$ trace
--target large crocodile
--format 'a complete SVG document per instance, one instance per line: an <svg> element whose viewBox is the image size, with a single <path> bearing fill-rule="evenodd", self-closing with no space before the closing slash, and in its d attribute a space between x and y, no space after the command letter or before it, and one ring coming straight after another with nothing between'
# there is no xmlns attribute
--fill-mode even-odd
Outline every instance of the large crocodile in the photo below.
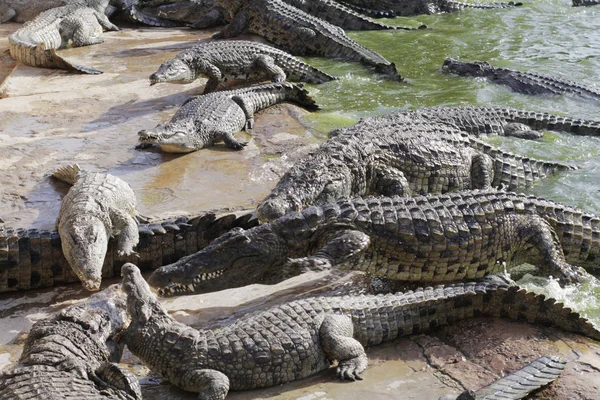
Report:
<svg viewBox="0 0 600 400"><path fill-rule="evenodd" d="M358 61L366 65L375 67L375 70L397 80L402 80L397 71L395 64L390 62L381 55L361 45L349 38L341 28L309 14L280 0L251 0L244 2L237 0L216 0L217 4L209 21L201 21L196 26L201 28L218 21L226 21L230 23L212 37L217 38L229 38L237 36L246 31L264 37L278 47L295 55L313 55Z"/></svg>
<svg viewBox="0 0 600 400"><path fill-rule="evenodd" d="M343 0L341 2L361 13L373 17L411 16L413 15L443 13L454 12L469 8L474 9L492 9L513 7L522 5L522 2L515 2L477 3L464 2L452 0L352 0Z"/></svg>
<svg viewBox="0 0 600 400"><path fill-rule="evenodd" d="M109 174L84 171L76 164L59 168L53 173L54 177L73 185L63 199L56 223L61 240L63 253L69 264L87 290L99 290L101 282L102 269L109 239L113 235L118 237L117 255L125 256L135 254L133 249L139 241L135 194L129 185L121 179Z"/></svg>
<svg viewBox="0 0 600 400"><path fill-rule="evenodd" d="M515 286L498 286L487 283L470 283L421 289L411 292L384 295L312 297L287 303L243 317L232 324L209 330L197 330L176 321L168 314L142 277L135 264L125 264L123 268L123 289L128 295L128 311L132 320L125 333L125 340L129 349L151 369L181 389L199 393L200 399L224 399L229 390L243 390L276 385L303 378L329 368L331 362L337 361L337 373L340 378L350 380L361 379L360 374L366 369L368 360L364 348L400 337L422 332L466 318L477 316L488 316L527 320L531 323L551 325L598 339L600 334L591 323L553 300L528 292Z"/></svg>
<svg viewBox="0 0 600 400"><path fill-rule="evenodd" d="M137 377L127 370L115 363L120 360L124 344L120 340L122 332L128 321L126 306L126 298L119 285L114 285L104 291L93 295L86 301L68 307L52 317L38 321L33 326L25 342L18 365L2 372L0 376L0 397L4 400L65 399L88 399L99 400L114 399L131 400L143 398Z"/></svg>
<svg viewBox="0 0 600 400"><path fill-rule="evenodd" d="M577 265L597 273L600 266L600 218L574 208L531 196L499 191L467 191L442 195L406 197L372 197L345 199L319 207L313 206L248 230L234 229L200 251L154 271L148 281L164 295L192 292L208 292L255 283L275 283L309 270L324 270L335 267L360 271L393 280L412 282L448 282L465 279L476 279L527 263L535 265L543 272L556 276L564 282L583 280L587 275Z"/></svg>
<svg viewBox="0 0 600 400"><path fill-rule="evenodd" d="M489 63L484 61L468 62L463 62L450 58L446 58L442 67L444 71L463 76L486 77L492 82L509 86L512 90L519 93L536 95L541 94L562 94L581 97L589 99L600 100L600 91L595 90L574 82L536 73L524 72L503 68L494 67Z"/></svg>
<svg viewBox="0 0 600 400"><path fill-rule="evenodd" d="M231 80L244 80L259 81L268 79L274 82L282 82L286 80L299 81L310 83L323 83L338 79L307 64L285 52L263 43L241 40L221 41L203 43L181 52L173 59L163 63L156 72L150 76L151 85L164 82L188 84L200 77L207 77L208 81L205 86L204 93L212 92L218 87L219 83Z"/></svg>
<svg viewBox="0 0 600 400"><path fill-rule="evenodd" d="M291 101L310 109L319 109L305 89L288 82L280 82L261 85L247 88L211 93L199 96L187 101L176 113L169 123L159 125L152 131L143 130L138 133L141 144L137 148L143 148L156 143L165 152L185 153L208 147L218 142L223 141L227 147L236 150L242 149L246 144L236 140L233 135L243 129L250 130L253 125L255 112L275 104L285 101Z"/></svg>
<svg viewBox="0 0 600 400"><path fill-rule="evenodd" d="M143 270L152 270L175 261L184 256L195 253L213 240L234 227L250 228L257 225L257 219L248 211L233 213L224 210L219 212L209 212L195 217L179 216L152 223L139 225L139 242L136 249L138 256L119 255L115 238L110 237L102 269L102 278L119 276L121 266L127 261L135 260ZM73 273L62 251L62 244L58 231L13 229L0 226L0 292L48 287L78 281L78 277Z"/></svg>
<svg viewBox="0 0 600 400"><path fill-rule="evenodd" d="M310 204L322 204L343 197L372 194L399 195L438 193L468 189L504 188L514 190L526 187L553 172L573 168L561 163L540 161L506 152L480 141L473 136L486 133L535 138L542 134L529 128L563 129L562 125L550 126L550 117L516 110L475 107L448 107L405 111L382 117L367 118L352 126L334 131L330 134L332 138L317 149L296 161L257 208L258 217L262 221L272 220L291 211L298 211Z"/></svg>
<svg viewBox="0 0 600 400"><path fill-rule="evenodd" d="M71 40L74 46L85 46L104 42L99 37L103 30L118 30L119 28L110 22L104 13L110 0L87 0L47 10L38 15L35 19L26 23L14 33L9 36L10 54L12 58L27 65L37 67L65 69L71 71L92 74L100 74L102 71L70 63L57 54L56 50L66 47Z"/></svg>

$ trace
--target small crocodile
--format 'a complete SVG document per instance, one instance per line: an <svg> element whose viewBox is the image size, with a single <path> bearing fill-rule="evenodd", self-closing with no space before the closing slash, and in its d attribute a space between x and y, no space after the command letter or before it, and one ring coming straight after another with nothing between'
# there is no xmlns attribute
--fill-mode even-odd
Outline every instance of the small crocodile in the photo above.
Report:
<svg viewBox="0 0 600 400"><path fill-rule="evenodd" d="M452 0L350 0L343 0L342 3L362 14L377 18L383 17L406 16L425 14L445 13L454 12L469 8L474 9L490 9L507 8L520 6L524 3L518 2L472 3L463 2Z"/></svg>
<svg viewBox="0 0 600 400"><path fill-rule="evenodd" d="M255 112L275 104L285 101L292 101L306 108L316 110L318 107L305 89L291 83L283 82L266 84L247 88L211 93L195 97L189 100L178 110L169 123L159 125L152 131L143 130L138 133L141 144L137 148L144 148L156 143L164 152L185 153L195 151L212 145L218 142L223 141L227 147L236 150L242 149L246 144L236 140L233 135L243 129L248 130L253 126Z"/></svg>
<svg viewBox="0 0 600 400"><path fill-rule="evenodd" d="M433 196L397 197L372 197L345 199L319 207L313 206L248 230L233 229L202 250L154 271L148 281L164 295L192 292L209 292L256 283L275 283L310 270L325 270L334 267L362 271L372 275L405 282L449 282L465 279L477 279L526 263L534 265L566 282L583 280L587 275L576 265L597 273L600 266L600 219L577 209L540 198L499 191L467 191Z"/></svg>
<svg viewBox="0 0 600 400"><path fill-rule="evenodd" d="M334 201L338 198L371 194L397 195L434 194L470 189L504 188L508 190L522 189L554 172L575 168L562 163L537 160L509 153L489 145L474 137L486 133L532 138L537 138L542 134L529 128L550 127L550 116L539 117L536 113L514 110L477 107L447 107L405 111L381 117L367 118L352 126L330 132L332 138L317 149L296 161L256 209L260 221L269 221L312 204L321 204ZM561 130L563 124L555 127Z"/></svg>
<svg viewBox="0 0 600 400"><path fill-rule="evenodd" d="M484 61L468 62L461 62L450 58L446 58L443 64L442 69L446 72L453 73L462 76L487 77L491 82L509 86L512 90L519 93L535 95L542 94L562 94L582 97L589 99L600 100L600 92L574 82L536 73L524 72L503 68L494 67L489 63Z"/></svg>
<svg viewBox="0 0 600 400"><path fill-rule="evenodd" d="M38 321L33 326L26 340L18 364L0 374L0 398L5 400L64 399L119 399L126 400L143 399L137 377L126 369L115 363L120 360L124 344L120 340L124 327L129 323L126 308L126 297L119 285L114 285L103 291L93 295L88 300L68 307L52 317Z"/></svg>
<svg viewBox="0 0 600 400"><path fill-rule="evenodd" d="M263 37L278 47L295 55L312 55L343 59L360 62L366 65L374 67L376 71L396 80L402 80L396 68L395 64L390 62L381 55L359 44L348 37L342 28L307 13L280 0L250 0L244 3L237 0L216 0L217 5L210 20L231 21L226 27L212 37L217 38L229 38L237 36L246 31ZM196 27L205 27L206 23L196 23Z"/></svg>
<svg viewBox="0 0 600 400"><path fill-rule="evenodd" d="M151 85L164 82L187 84L200 77L209 78L203 93L208 93L214 91L220 83L230 80L244 80L259 81L268 79L274 82L283 82L287 79L293 81L301 81L309 83L323 83L337 79L307 64L285 52L263 43L239 40L233 41L220 41L203 43L181 52L172 60L164 62L157 71L150 76Z"/></svg>
<svg viewBox="0 0 600 400"><path fill-rule="evenodd" d="M128 311L132 321L125 333L125 341L130 351L152 370L183 390L199 393L198 399L224 399L230 390L243 390L272 386L307 377L329 368L331 362L337 361L337 374L341 379L350 380L363 379L359 376L367 368L368 360L364 348L377 345L396 338L423 332L463 319L478 316L487 316L526 320L531 323L550 325L598 339L600 334L590 322L554 300L526 291L515 286L499 286L485 282L432 287L397 294L360 296L322 296L293 301L243 317L232 324L208 330L196 330L173 319L157 299L135 265L127 264L123 266L123 289L127 294ZM525 384L523 377L514 377Z"/></svg>
<svg viewBox="0 0 600 400"><path fill-rule="evenodd" d="M118 255L118 244L114 237L110 237L102 270L102 277L106 278L119 275L121 266L128 261L135 261L143 270L152 270L175 261L184 256L195 253L216 238L235 227L250 228L257 225L257 219L248 211L232 213L227 210L216 212L208 212L198 216L179 216L150 223L138 224L139 242L136 249L139 256ZM49 287L79 281L78 277L73 273L62 251L62 243L58 231L31 229L11 229L0 225L0 292Z"/></svg>
<svg viewBox="0 0 600 400"><path fill-rule="evenodd" d="M14 33L9 36L10 54L12 58L24 64L35 67L56 68L88 74L100 74L102 71L70 63L57 54L56 50L66 47L70 40L76 46L85 46L104 42L99 37L103 30L118 30L119 28L110 22L104 13L110 0L89 0L84 3L75 2L71 4L47 10L38 15L35 19L26 23Z"/></svg>

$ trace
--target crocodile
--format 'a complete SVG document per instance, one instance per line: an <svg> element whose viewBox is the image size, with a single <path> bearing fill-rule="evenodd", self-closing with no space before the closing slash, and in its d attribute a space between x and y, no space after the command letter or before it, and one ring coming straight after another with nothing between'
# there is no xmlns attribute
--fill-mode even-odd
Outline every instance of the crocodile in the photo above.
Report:
<svg viewBox="0 0 600 400"><path fill-rule="evenodd" d="M118 255L116 239L112 236L109 240L102 270L102 278L120 275L120 268L125 262L134 260L144 270L153 270L163 265L171 263L184 256L195 253L216 238L235 227L250 228L256 226L258 221L249 210L233 213L226 210L207 212L196 216L180 215L139 224L138 228L139 242L136 249L139 256ZM62 244L58 230L14 229L0 225L0 292L49 287L79 281L78 277L73 273L62 251Z"/></svg>
<svg viewBox="0 0 600 400"><path fill-rule="evenodd" d="M281 178L269 195L258 205L257 212L260 221L272 220L292 211L298 211L311 204L321 204L334 201L338 198L371 194L397 195L434 194L470 189L504 188L508 190L515 190L530 186L551 173L576 168L567 164L538 160L509 153L489 145L474 137L482 133L491 133L537 139L542 133L530 129L525 122L539 129L542 119L528 112L517 122L518 110L453 107L406 111L382 117L367 118L350 127L335 130L330 133L331 139L312 152L299 159Z"/></svg>
<svg viewBox="0 0 600 400"><path fill-rule="evenodd" d="M591 6L600 4L600 1L596 0L572 0L572 5L575 6Z"/></svg>
<svg viewBox="0 0 600 400"><path fill-rule="evenodd" d="M111 30L120 30L117 26L111 23L104 13L110 0L89 0L85 2L79 2L47 10L38 15L35 19L26 23L20 28L9 36L10 54L13 59L27 65L37 67L65 69L71 71L90 74L100 74L102 71L87 67L73 64L62 58L56 51L67 46L71 40L74 46L86 46L104 42L98 38L104 29Z"/></svg>
<svg viewBox="0 0 600 400"><path fill-rule="evenodd" d="M172 21L184 24L193 24L205 17L215 7L214 0L185 0L183 1L178 1L170 2L167 4L162 4L150 6L144 6L142 10L143 16Z"/></svg>
<svg viewBox="0 0 600 400"><path fill-rule="evenodd" d="M260 81L268 79L274 82L283 82L287 79L293 81L301 81L309 83L323 83L338 79L307 64L285 52L263 43L240 40L233 41L220 41L203 43L181 52L173 59L163 63L156 72L149 77L151 85L158 83L165 82L185 84L190 83L200 77L207 77L208 81L203 92L208 93L217 89L219 83L231 80L243 80Z"/></svg>
<svg viewBox="0 0 600 400"><path fill-rule="evenodd" d="M365 15L377 18L385 17L404 16L411 16L424 14L447 13L459 11L465 9L489 9L508 8L520 6L524 3L511 1L507 2L481 3L470 3L451 0L370 0L366 1L362 0L343 0L341 3Z"/></svg>
<svg viewBox="0 0 600 400"><path fill-rule="evenodd" d="M181 25L181 23L164 18L152 12L146 12L145 7L150 7L151 9L172 3L172 1L166 0L111 0L111 4L115 6L119 10L118 15L132 22L158 27L173 27Z"/></svg>
<svg viewBox="0 0 600 400"><path fill-rule="evenodd" d="M545 355L522 368L476 391L470 390L466 390L457 396L449 395L441 397L439 400L490 400L521 399L526 398L529 394L554 381L564 370L566 366L566 361L558 357L550 355Z"/></svg>
<svg viewBox="0 0 600 400"><path fill-rule="evenodd" d="M407 197L360 197L344 199L322 206L311 206L248 230L235 228L200 251L155 270L149 278L149 283L165 295L209 292L256 283L275 283L311 270L327 270L333 267L366 272L370 275L403 282L448 282L466 279L477 279L526 263L537 266L541 272L555 275L562 283L585 280L589 276L581 267L597 275L600 261L600 218L571 207L540 198L507 192L490 190L486 191L468 191L438 195Z"/></svg>
<svg viewBox="0 0 600 400"><path fill-rule="evenodd" d="M544 94L562 94L581 97L589 99L600 100L600 91L594 90L574 82L536 73L523 72L505 68L498 68L485 61L463 62L450 58L446 58L442 67L443 71L463 76L483 77L488 78L491 82L508 86L514 91L519 93L535 95Z"/></svg>
<svg viewBox="0 0 600 400"><path fill-rule="evenodd" d="M120 360L124 344L121 339L124 327L129 323L126 308L126 297L119 285L114 285L103 291L95 294L85 301L69 306L54 316L39 321L34 324L26 340L18 364L0 374L0 398L7 400L48 399L121 399L126 400L143 399L137 377L116 363Z"/></svg>
<svg viewBox="0 0 600 400"><path fill-rule="evenodd" d="M195 27L202 28L224 21L229 22L223 29L215 34L212 38L231 38L247 32L262 36L277 47L294 55L314 55L356 61L375 68L377 72L384 74L392 79L401 81L402 77L398 73L396 66L381 55L350 39L340 27L313 16L280 0L251 0L244 2L237 0L216 0L216 5L209 17L194 24Z"/></svg>
<svg viewBox="0 0 600 400"><path fill-rule="evenodd" d="M208 330L196 330L173 319L162 306L134 264L123 265L123 289L127 295L128 312L132 320L124 335L128 349L153 371L183 390L199 393L198 399L224 399L229 390L243 390L272 386L307 377L329 368L331 362L337 361L337 374L341 379L352 380L361 379L360 374L366 369L368 360L364 349L396 338L423 332L466 318L484 316L524 319L531 323L550 325L598 339L600 334L590 322L554 300L526 291L515 286L500 286L484 282L432 287L397 294L357 296L331 296L311 297L286 303L242 317L231 324Z"/></svg>
<svg viewBox="0 0 600 400"><path fill-rule="evenodd" d="M102 269L109 239L113 235L118 237L117 254L123 256L136 254L133 249L139 241L136 213L136 200L134 192L128 184L119 178L105 173L94 173L82 170L75 164L58 168L51 176L73 185L68 193L64 196L56 223L61 240L63 253L69 264L86 289L92 291L100 290Z"/></svg>
<svg viewBox="0 0 600 400"><path fill-rule="evenodd" d="M265 84L247 88L217 92L198 96L187 101L175 114L169 123L159 125L152 131L143 130L138 133L141 144L137 148L144 148L156 143L163 152L187 153L211 146L217 142L223 141L227 147L236 150L242 149L246 144L235 139L233 135L243 129L248 130L253 127L255 112L283 101L292 101L306 108L315 110L319 108L306 90L294 84L287 82Z"/></svg>
<svg viewBox="0 0 600 400"><path fill-rule="evenodd" d="M0 23L4 23L10 21L18 22L20 23L31 20L42 12L52 8L64 5L62 0L13 0L0 0Z"/></svg>

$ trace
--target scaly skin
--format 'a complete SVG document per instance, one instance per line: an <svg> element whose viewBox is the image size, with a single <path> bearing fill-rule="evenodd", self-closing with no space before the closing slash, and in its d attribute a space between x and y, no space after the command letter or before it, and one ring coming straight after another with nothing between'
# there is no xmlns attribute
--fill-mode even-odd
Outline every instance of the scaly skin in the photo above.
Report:
<svg viewBox="0 0 600 400"><path fill-rule="evenodd" d="M394 80L402 80L397 71L395 65L379 54L357 43L349 38L341 28L316 17L310 15L280 0L251 0L247 2L241 2L237 0L218 0L221 19L231 22L220 32L214 35L215 38L229 38L237 36L246 31L264 37L278 47L295 55L313 55L343 59L360 62L366 65L375 67L376 71L385 74Z"/></svg>
<svg viewBox="0 0 600 400"><path fill-rule="evenodd" d="M190 83L200 77L208 78L204 94L214 91L220 83L230 80L238 80L261 81L269 79L273 82L282 82L286 80L313 83L323 83L337 79L305 63L285 52L263 43L248 41L237 40L235 41L220 41L203 43L181 52L172 60L164 62L157 71L150 76L151 85L158 83L165 82L185 84Z"/></svg>
<svg viewBox="0 0 600 400"><path fill-rule="evenodd" d="M509 153L489 145L473 137L481 133L490 133L526 137L538 137L541 133L530 130L528 126L511 121L500 114L486 113L484 109L458 108L424 109L397 113L388 116L364 119L353 126L330 132L331 139L320 147L297 161L280 180L272 191L258 206L257 213L260 221L270 221L293 211L298 211L309 205L327 203L343 197L373 194L393 195L436 194L471 189L504 188L508 190L515 190L527 187L555 172L574 168L565 164L537 160Z"/></svg>
<svg viewBox="0 0 600 400"><path fill-rule="evenodd" d="M126 298L119 285L115 285L90 297L87 301L70 306L55 316L36 322L33 326L25 342L22 354L17 365L0 373L0 397L4 400L25 400L76 399L87 400L114 399L133 400L142 398L141 391L137 378L131 372L115 363L120 360L123 348L121 334L128 321L126 306Z"/></svg>
<svg viewBox="0 0 600 400"><path fill-rule="evenodd" d="M191 24L195 23L205 17L214 7L214 0L185 0L183 1L174 1L169 4L163 4L149 7L145 6L142 10L143 14L147 17L158 18L164 20L176 21L177 22Z"/></svg>
<svg viewBox="0 0 600 400"><path fill-rule="evenodd" d="M600 2L596 0L572 0L572 5L575 6L591 6L600 4Z"/></svg>
<svg viewBox="0 0 600 400"><path fill-rule="evenodd" d="M71 71L92 74L100 74L102 71L69 63L57 54L56 50L66 47L70 39L74 46L85 46L104 42L98 38L104 29L111 30L120 29L110 22L104 13L108 5L108 0L89 0L51 9L43 12L9 36L10 54L12 58L27 65L37 67L65 69Z"/></svg>
<svg viewBox="0 0 600 400"><path fill-rule="evenodd" d="M123 268L123 289L127 294L128 311L132 321L125 333L125 340L129 349L152 370L183 390L198 392L201 399L224 399L229 390L243 390L272 386L307 377L330 367L330 361L338 361L337 372L340 378L350 380L361 379L360 374L366 369L368 360L364 348L403 336L421 332L462 319L477 316L505 317L556 326L566 330L582 333L593 338L600 338L600 334L591 323L554 301L515 287L500 287L487 283L469 283L443 287L421 289L411 292L384 295L315 297L291 302L249 315L230 325L210 330L196 330L174 320L162 307L134 265L126 264Z"/></svg>
<svg viewBox="0 0 600 400"><path fill-rule="evenodd" d="M232 136L243 129L250 130L253 125L255 112L275 104L285 101L291 101L310 109L319 109L307 91L292 83L283 82L267 84L241 89L217 92L199 96L188 101L178 110L169 123L163 125L159 125L152 131L143 130L138 133L141 144L138 148L143 148L153 144L157 145L165 152L185 153L194 151L211 146L218 142L223 141L227 147L236 150L241 150L246 144L238 141Z"/></svg>
<svg viewBox="0 0 600 400"><path fill-rule="evenodd" d="M257 220L249 211L237 215L229 212L214 213L210 212L193 218L182 216L160 222L138 225L139 241L136 249L138 256L119 255L117 242L114 237L110 238L102 269L102 278L119 276L121 267L125 262L135 260L142 269L151 270L173 262L182 257L196 252L221 235L234 227L250 228L257 225ZM78 277L73 273L62 251L62 244L58 231L13 229L0 226L0 292L49 287L79 281Z"/></svg>
<svg viewBox="0 0 600 400"><path fill-rule="evenodd" d="M535 95L544 94L562 94L581 97L589 99L600 100L600 92L590 89L571 81L558 79L550 76L533 73L516 71L514 70L494 67L487 62L476 61L471 63L461 62L447 57L442 67L444 71L463 76L485 77L494 83L501 84L509 86L512 90L519 93Z"/></svg>
<svg viewBox="0 0 600 400"><path fill-rule="evenodd" d="M154 271L148 281L164 295L185 293L180 288L203 293L256 283L275 283L307 271L336 268L362 271L372 275L400 281L443 283L466 279L477 279L526 263L534 264L543 272L557 277L563 281L581 281L588 276L579 266L597 273L600 263L600 219L576 209L536 197L498 191L468 191L443 195L407 197L373 197L345 199L321 207L311 206L298 213L291 213L274 221L245 231L237 228L224 235L203 250Z"/></svg>
<svg viewBox="0 0 600 400"><path fill-rule="evenodd" d="M450 0L350 0L344 0L341 2L363 14L376 17L410 16L415 15L454 12L468 8L485 9L508 8L522 5L521 2L516 3L512 1L508 2L486 3L469 3Z"/></svg>
<svg viewBox="0 0 600 400"><path fill-rule="evenodd" d="M120 10L119 14L122 15L131 22L141 23L147 25L159 27L173 27L181 24L164 18L158 16L154 16L152 12L148 13L144 12L143 8L146 4L151 7L155 7L172 2L167 0L163 1L133 0L111 0L111 4L115 6Z"/></svg>

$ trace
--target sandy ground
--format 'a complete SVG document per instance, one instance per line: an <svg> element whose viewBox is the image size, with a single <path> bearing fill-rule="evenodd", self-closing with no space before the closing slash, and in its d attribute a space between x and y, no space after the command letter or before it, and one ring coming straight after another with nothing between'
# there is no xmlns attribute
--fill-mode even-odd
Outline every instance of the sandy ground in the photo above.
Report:
<svg viewBox="0 0 600 400"><path fill-rule="evenodd" d="M0 200L3 205L0 216L8 226L52 228L66 187L45 175L60 165L76 162L85 168L110 172L126 180L136 192L141 214L150 215L179 211L192 213L219 208L251 208L266 194L293 159L324 140L324 134L307 128L302 122L303 109L288 105L277 106L258 114L253 134L239 133L239 137L250 142L243 151L235 152L220 146L185 155L162 154L156 150L135 151L138 131L169 120L178 107L190 96L201 93L203 82L186 85L149 85L147 78L161 63L195 41L208 39L212 32L134 27L104 34L105 44L61 52L69 60L103 70L105 74L97 76L78 75L17 65L3 52L7 47L6 35L18 28L18 24L0 25L0 151ZM568 373L553 387L539 394L537 398L595 399L600 389L600 348L579 337L524 324L486 319L476 319L434 332L431 336L417 335L368 350L370 361L363 381L352 383L338 382L332 369L311 378L268 389L230 394L230 399L299 399L304 400L351 399L433 399L466 387L475 389L545 353L561 354L571 360ZM176 318L198 328L226 318L287 300L341 278L312 275L300 277L273 287L255 286L213 294L166 300L165 304ZM65 287L0 296L0 368L4 369L18 360L24 338L33 323L86 296L78 284ZM127 352L123 360L142 380L145 399L197 398L192 394L184 393L154 376ZM109 279L104 285L117 282Z"/></svg>

